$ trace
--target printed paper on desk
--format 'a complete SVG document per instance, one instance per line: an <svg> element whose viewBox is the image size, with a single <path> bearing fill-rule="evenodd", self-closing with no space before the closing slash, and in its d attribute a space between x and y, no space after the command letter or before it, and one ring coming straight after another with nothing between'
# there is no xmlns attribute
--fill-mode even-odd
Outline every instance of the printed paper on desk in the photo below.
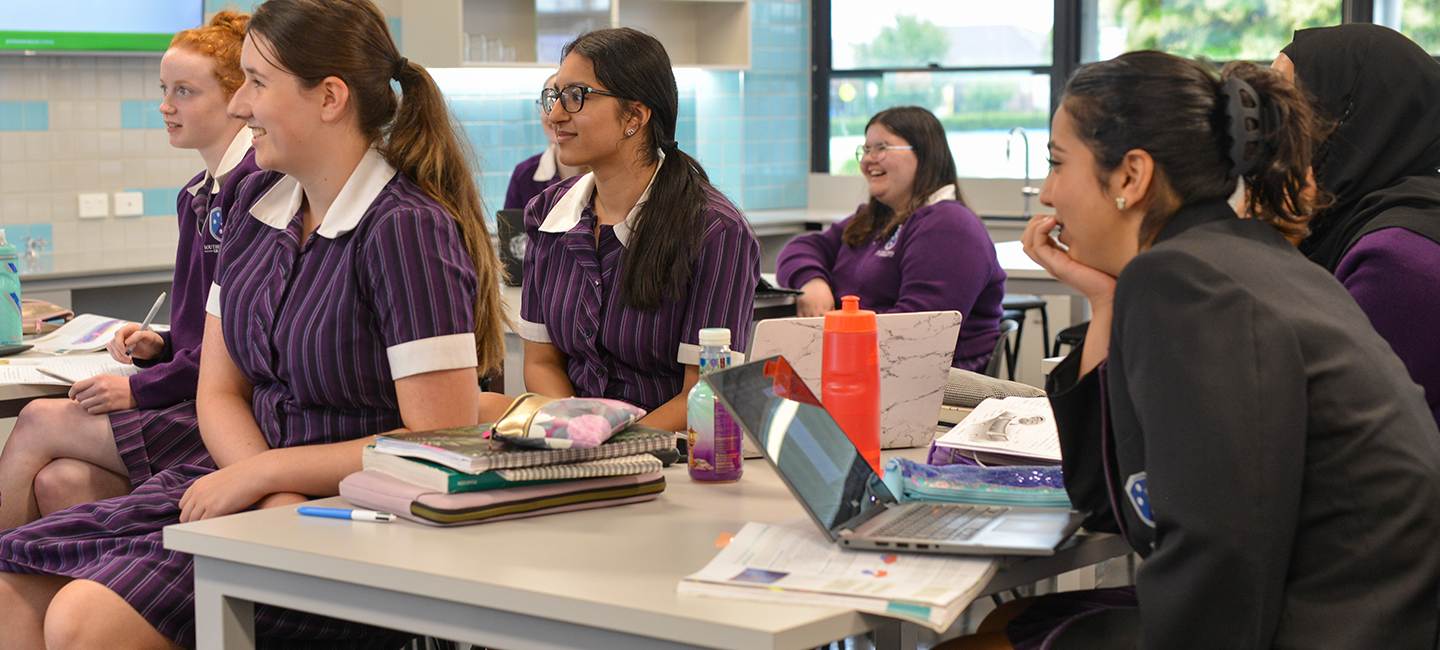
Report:
<svg viewBox="0 0 1440 650"><path fill-rule="evenodd" d="M91 314L83 314L76 317L54 332L34 340L35 350L55 354L64 354L74 352L93 352L103 350L119 329L130 321Z"/></svg>
<svg viewBox="0 0 1440 650"><path fill-rule="evenodd" d="M971 452L978 452L1049 464L1060 463L1061 457L1057 428L1048 398L1007 397L1003 399L987 398L975 407L973 411L947 433L935 440L935 444Z"/></svg>
<svg viewBox="0 0 1440 650"><path fill-rule="evenodd" d="M851 550L838 546L820 534L806 517L801 517L776 524L749 523L704 569L683 579L677 590L681 595L697 595L798 604L831 605L905 619L942 631L948 628L994 573L997 566L994 558L890 553Z"/></svg>

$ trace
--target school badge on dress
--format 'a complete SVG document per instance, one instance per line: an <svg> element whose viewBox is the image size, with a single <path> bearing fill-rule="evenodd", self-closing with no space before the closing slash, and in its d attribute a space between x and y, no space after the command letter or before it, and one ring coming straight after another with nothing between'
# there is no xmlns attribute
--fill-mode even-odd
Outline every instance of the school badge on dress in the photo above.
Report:
<svg viewBox="0 0 1440 650"><path fill-rule="evenodd" d="M1140 472L1130 476L1126 484L1125 490L1126 496L1142 521L1151 527L1155 527L1151 509L1151 504L1148 498L1147 485L1147 472Z"/></svg>
<svg viewBox="0 0 1440 650"><path fill-rule="evenodd" d="M207 222L207 230L212 237L218 241L223 240L223 215L220 207L215 207L208 213Z"/></svg>

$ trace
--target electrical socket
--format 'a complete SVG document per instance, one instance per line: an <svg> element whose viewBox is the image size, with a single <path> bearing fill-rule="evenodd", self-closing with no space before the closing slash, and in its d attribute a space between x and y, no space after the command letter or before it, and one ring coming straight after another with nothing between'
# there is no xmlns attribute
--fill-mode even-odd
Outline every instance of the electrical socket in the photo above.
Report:
<svg viewBox="0 0 1440 650"><path fill-rule="evenodd" d="M114 195L116 216L140 216L144 214L143 201L143 192L116 192Z"/></svg>
<svg viewBox="0 0 1440 650"><path fill-rule="evenodd" d="M109 216L109 206L108 195L104 193L79 193L78 198L78 217L83 219L102 218Z"/></svg>

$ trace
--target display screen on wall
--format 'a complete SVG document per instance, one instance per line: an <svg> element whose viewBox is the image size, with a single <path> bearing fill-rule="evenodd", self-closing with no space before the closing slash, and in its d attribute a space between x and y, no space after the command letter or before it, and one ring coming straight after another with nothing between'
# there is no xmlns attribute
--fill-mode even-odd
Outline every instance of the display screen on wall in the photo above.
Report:
<svg viewBox="0 0 1440 650"><path fill-rule="evenodd" d="M176 32L202 25L204 7L203 0L62 0L47 2L31 0L0 0L0 50L87 51L165 51Z"/></svg>

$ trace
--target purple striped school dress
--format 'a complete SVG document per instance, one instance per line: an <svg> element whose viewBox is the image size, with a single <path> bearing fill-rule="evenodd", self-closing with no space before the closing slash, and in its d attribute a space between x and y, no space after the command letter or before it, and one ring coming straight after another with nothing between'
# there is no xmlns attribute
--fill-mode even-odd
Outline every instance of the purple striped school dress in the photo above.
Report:
<svg viewBox="0 0 1440 650"><path fill-rule="evenodd" d="M244 185L237 205L249 206L249 217L233 221L220 259L218 285L211 289L209 311L222 319L225 341L239 370L253 385L253 414L270 447L333 443L384 432L402 425L393 381L424 372L476 366L473 325L477 280L456 225L440 206L372 151L367 154L345 185L321 226L301 245L300 190L294 179L262 171ZM162 633L184 647L194 647L193 558L163 549L161 528L178 521L179 499L194 480L213 470L184 464L158 472L130 495L68 509L0 536L0 571L65 575L98 581L118 593ZM397 648L409 635L266 605L257 605L255 630L262 648Z"/></svg>
<svg viewBox="0 0 1440 650"><path fill-rule="evenodd" d="M177 196L177 212L180 231L170 305L170 330L160 334L166 345L160 357L135 363L144 369L130 377L129 384L138 408L112 412L108 415L120 456L127 468L132 488L137 487L159 470L182 464L214 467L199 434L194 402L205 319L206 298L214 279L220 243L242 181L258 170L251 147L251 131L242 128L223 155L214 177L202 171Z"/></svg>
<svg viewBox="0 0 1440 650"><path fill-rule="evenodd" d="M698 365L698 330L710 327L729 327L734 351L743 351L749 339L755 289L759 279L760 244L737 209L720 193L709 187L710 207L706 218L702 249L692 268L691 282L682 298L668 301L653 311L639 311L622 302L620 285L628 241L639 206L650 196L648 186L636 207L620 225L600 227L598 246L594 233L597 219L592 204L594 174L584 174L551 187L530 203L525 212L527 240L519 334L528 341L551 343L568 356L567 374L578 396L616 398L652 411L678 395L683 387L685 365Z"/></svg>

